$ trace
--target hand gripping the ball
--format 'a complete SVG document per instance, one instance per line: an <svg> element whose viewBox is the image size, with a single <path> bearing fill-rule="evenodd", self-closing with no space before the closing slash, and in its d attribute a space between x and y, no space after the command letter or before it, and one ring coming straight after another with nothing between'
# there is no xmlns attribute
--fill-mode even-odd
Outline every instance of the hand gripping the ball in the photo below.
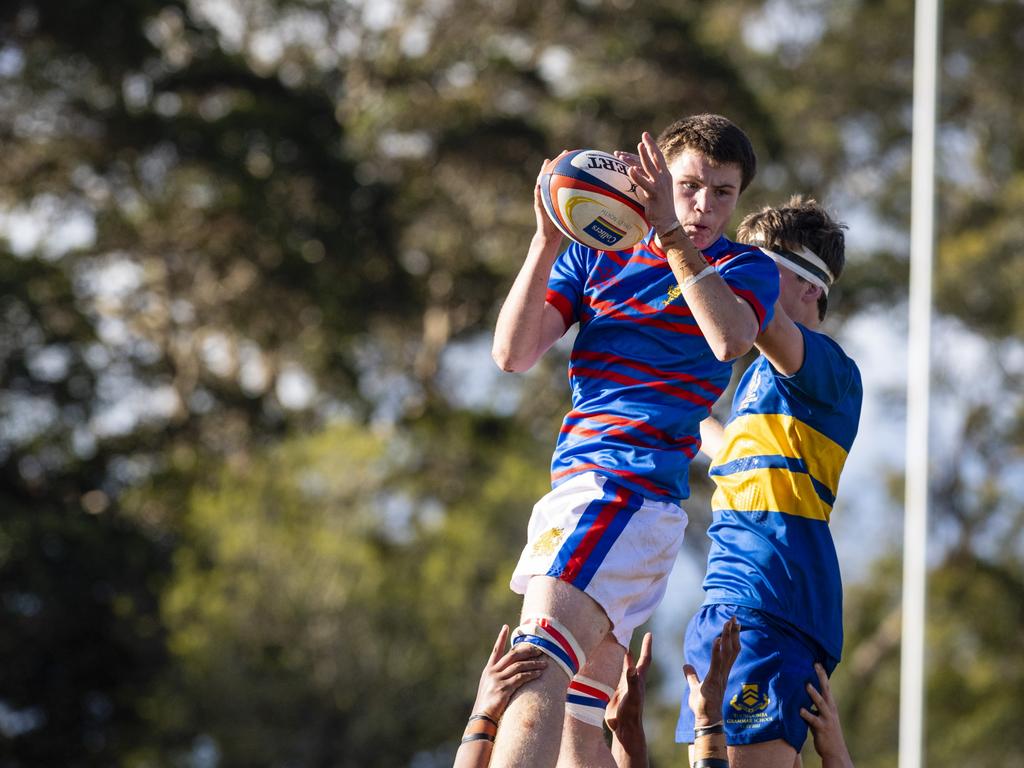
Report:
<svg viewBox="0 0 1024 768"><path fill-rule="evenodd" d="M673 183L666 159L650 133L645 131L637 148L638 155L622 152L616 152L615 157L630 165L627 173L631 181L637 185L639 198L644 205L647 219L659 235L666 234L679 225L675 210L673 196Z"/></svg>
<svg viewBox="0 0 1024 768"><path fill-rule="evenodd" d="M563 234L549 216L543 203L542 184L545 174L555 167L560 159L569 152L564 149L554 160L545 159L537 178L534 190L534 208L536 223L536 235L547 241L559 242Z"/></svg>

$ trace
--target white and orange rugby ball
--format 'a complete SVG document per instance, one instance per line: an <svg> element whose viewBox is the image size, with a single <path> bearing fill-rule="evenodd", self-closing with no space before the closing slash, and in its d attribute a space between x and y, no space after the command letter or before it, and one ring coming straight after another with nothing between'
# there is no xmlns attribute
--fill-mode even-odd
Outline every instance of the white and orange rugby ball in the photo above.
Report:
<svg viewBox="0 0 1024 768"><path fill-rule="evenodd" d="M610 154L601 151L584 149L571 151L563 156L542 174L541 183L542 200L547 214L563 234L585 246L599 250L625 250L639 242L650 229L644 214L644 207L637 194L636 187L626 174L627 165Z"/></svg>

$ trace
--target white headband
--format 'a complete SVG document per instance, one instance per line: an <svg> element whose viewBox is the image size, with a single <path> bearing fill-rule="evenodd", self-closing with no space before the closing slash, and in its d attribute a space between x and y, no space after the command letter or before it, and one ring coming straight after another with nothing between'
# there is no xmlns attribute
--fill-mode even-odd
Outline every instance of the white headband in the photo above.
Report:
<svg viewBox="0 0 1024 768"><path fill-rule="evenodd" d="M782 248L776 251L760 245L761 250L778 264L788 269L813 284L821 288L826 296L834 279L830 270L823 260L806 246L800 246L795 251ZM758 233L752 239L761 242L765 242L764 234Z"/></svg>

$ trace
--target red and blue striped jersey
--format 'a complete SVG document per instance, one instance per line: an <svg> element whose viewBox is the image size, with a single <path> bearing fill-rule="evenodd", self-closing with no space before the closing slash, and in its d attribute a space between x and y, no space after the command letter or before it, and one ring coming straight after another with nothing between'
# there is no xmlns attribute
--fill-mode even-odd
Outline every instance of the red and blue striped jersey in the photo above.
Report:
<svg viewBox="0 0 1024 768"><path fill-rule="evenodd" d="M721 449L708 472L718 486L712 499L713 522L708 531L711 543L705 580L706 604L725 603L760 609L785 621L817 640L837 662L842 650L842 591L840 571L829 523L841 472L858 429L863 387L858 367L833 339L798 325L805 340L805 357L801 369L789 378L778 373L763 355L753 362L740 380Z"/></svg>
<svg viewBox="0 0 1024 768"><path fill-rule="evenodd" d="M688 465L699 449L699 425L729 383L732 365L716 359L686 304L663 251L654 244L653 231L640 243L626 251L597 251L573 242L556 260L549 280L547 301L561 312L567 327L580 323L569 366L573 409L565 416L552 460L552 486L579 472L592 471L608 476L646 497L679 500L689 497ZM778 293L778 268L759 250L721 238L703 253L708 262L715 266L733 292L751 304L762 330L770 319Z"/></svg>

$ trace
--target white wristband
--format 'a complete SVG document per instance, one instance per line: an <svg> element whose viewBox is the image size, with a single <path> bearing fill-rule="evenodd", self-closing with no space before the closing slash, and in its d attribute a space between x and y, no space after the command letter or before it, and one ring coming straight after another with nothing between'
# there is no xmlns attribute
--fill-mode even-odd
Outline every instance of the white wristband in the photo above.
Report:
<svg viewBox="0 0 1024 768"><path fill-rule="evenodd" d="M686 278L680 285L681 293L686 291L698 282L709 275L716 272L715 266L709 264L696 275Z"/></svg>

